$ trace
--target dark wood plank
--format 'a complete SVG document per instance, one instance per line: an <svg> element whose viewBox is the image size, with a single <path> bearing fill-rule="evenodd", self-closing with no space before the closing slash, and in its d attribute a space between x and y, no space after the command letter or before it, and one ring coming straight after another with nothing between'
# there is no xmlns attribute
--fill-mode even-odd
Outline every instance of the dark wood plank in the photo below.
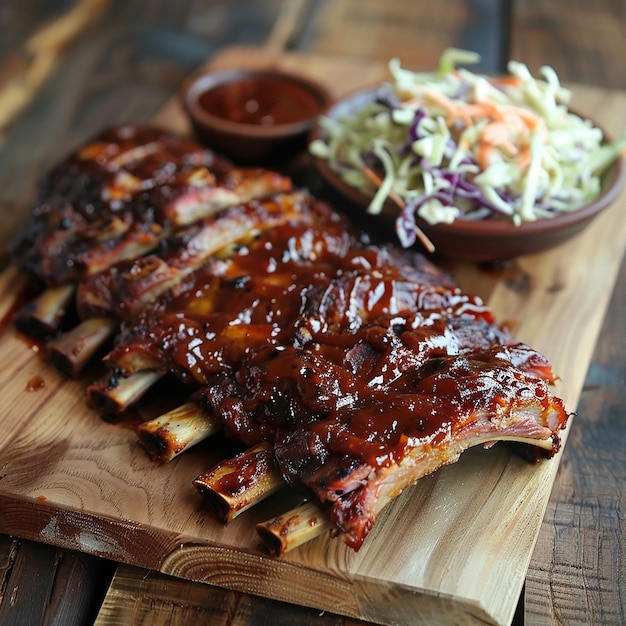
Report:
<svg viewBox="0 0 626 626"><path fill-rule="evenodd" d="M525 600L528 623L543 625L565 623L623 624L625 610L623 597L626 580L625 557L626 531L621 513L626 494L626 435L622 424L626 401L626 379L624 319L626 315L626 260L622 265L611 304L594 354L562 464L543 523L527 576ZM626 5L620 1L604 0L594 2L534 1L516 3L512 39L512 55L525 61L534 72L543 64L553 65L563 80L624 89L626 85L625 44Z"/></svg>
<svg viewBox="0 0 626 626"><path fill-rule="evenodd" d="M14 55L21 55L23 51L23 43L39 28L60 16L75 4L76 0L26 0L19 3L9 2L0 2L0 29L2 33L0 40L0 57L4 60Z"/></svg>
<svg viewBox="0 0 626 626"><path fill-rule="evenodd" d="M4 626L17 626L50 625L79 626L93 622L98 611L114 569L112 563L96 557L32 542L0 537L0 623Z"/></svg>
<svg viewBox="0 0 626 626"><path fill-rule="evenodd" d="M455 46L476 50L483 56L478 67L481 71L500 71L503 66L502 60L508 47L509 0L449 0L444 7L443 3L409 2L402 0L386 0L383 4L377 0L326 0L318 2L316 10L301 33L297 49L331 54L360 56L382 60L399 57L407 67L425 70L435 67L444 48Z"/></svg>
<svg viewBox="0 0 626 626"><path fill-rule="evenodd" d="M316 9L302 32L298 45L299 49L336 54L349 54L382 59L398 56L409 66L424 69L433 67L444 48L458 46L478 51L484 56L479 69L486 71L499 71L504 67L503 56L526 62L534 73L544 64L554 66L563 81L576 82L622 89L626 88L626 66L623 62L626 6L622 0L600 0L590 3L585 0L532 0L521 2L506 0L452 0L444 4L391 0L381 3L375 0L318 0Z"/></svg>
<svg viewBox="0 0 626 626"><path fill-rule="evenodd" d="M626 402L626 335L623 328L626 315L626 262L624 262L590 368L564 457L529 569L526 586L527 618L532 625L590 623L612 626L625 623L624 590L626 586L626 531L622 508L626 499L626 430L623 425Z"/></svg>

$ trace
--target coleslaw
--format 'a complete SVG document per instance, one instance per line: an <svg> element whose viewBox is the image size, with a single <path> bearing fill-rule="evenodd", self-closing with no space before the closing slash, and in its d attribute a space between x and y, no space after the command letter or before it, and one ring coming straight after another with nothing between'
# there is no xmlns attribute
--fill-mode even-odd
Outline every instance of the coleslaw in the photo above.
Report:
<svg viewBox="0 0 626 626"><path fill-rule="evenodd" d="M349 184L372 197L367 211L378 214L390 197L400 206L396 227L401 244L409 246L416 241L416 216L431 224L450 223L456 220L507 219L517 225L578 209L601 192L601 175L626 147L626 139L605 143L602 130L568 110L571 92L562 86L555 71L549 67L540 68L541 78L534 78L524 64L512 60L504 77L488 78L457 66L478 62L478 54L456 49L447 49L434 72L417 73L402 68L399 59L391 59L389 68L392 80L380 88L370 102L348 116L321 118L320 125L325 137L310 143L310 152L323 160ZM380 185L372 184L372 171L378 174Z"/></svg>

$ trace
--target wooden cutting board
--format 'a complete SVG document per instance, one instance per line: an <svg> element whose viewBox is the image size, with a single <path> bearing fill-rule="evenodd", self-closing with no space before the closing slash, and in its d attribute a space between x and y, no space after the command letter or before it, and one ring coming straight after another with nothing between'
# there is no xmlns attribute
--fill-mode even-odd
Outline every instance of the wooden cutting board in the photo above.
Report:
<svg viewBox="0 0 626 626"><path fill-rule="evenodd" d="M207 442L167 465L153 464L138 445L132 429L123 424L106 422L85 406L85 380L69 381L45 363L40 346L24 339L5 323L0 336L0 381L3 408L0 418L0 532L79 550L181 577L385 624L509 624L512 618L559 462L566 450L552 460L530 466L503 446L466 452L458 463L421 480L386 509L360 551L355 554L340 541L321 537L278 560L268 556L256 536L253 524L282 512L292 504L289 495L278 494L225 526L213 519L190 482L218 459L221 451ZM626 245L625 194L576 239L548 253L519 259L497 272L488 272L468 263L449 266L464 289L482 295L519 338L548 355L561 379L556 391L574 411ZM325 83L335 96L387 77L385 65L362 60L271 53L247 49L228 49L210 62L215 67L272 65L307 74ZM574 105L616 134L626 131L626 94L574 85ZM0 277L0 317L6 321L19 298L24 280L11 268ZM176 100L156 120L184 133L188 128Z"/></svg>

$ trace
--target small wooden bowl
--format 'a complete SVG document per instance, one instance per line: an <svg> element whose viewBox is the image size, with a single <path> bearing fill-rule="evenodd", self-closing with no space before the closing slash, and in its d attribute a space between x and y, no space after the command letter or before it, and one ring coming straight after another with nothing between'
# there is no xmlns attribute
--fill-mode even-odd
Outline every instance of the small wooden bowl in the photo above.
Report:
<svg viewBox="0 0 626 626"><path fill-rule="evenodd" d="M623 159L618 159L606 172L602 181L602 191L598 197L575 211L532 222L524 222L518 226L509 221L498 219L488 219L476 221L457 220L450 224L431 225L418 218L416 223L432 242L438 255L475 262L502 261L551 249L573 237L585 228L603 210L617 198L624 184L626 173ZM328 164L325 160L315 157L314 162L323 179L334 189L360 207L368 207L371 197L346 183ZM346 116L372 101L381 86L374 86L356 92L330 105L322 114L327 117L336 118ZM387 223L391 221L394 223L400 211L395 203L387 201L379 217ZM311 133L310 140L323 139L324 133L318 122Z"/></svg>
<svg viewBox="0 0 626 626"><path fill-rule="evenodd" d="M197 138L207 146L240 162L266 163L286 159L306 147L306 139L320 112L330 103L330 96L323 87L304 77L275 70L254 70L233 69L201 74L191 79L184 87L182 98L185 110L188 115Z"/></svg>

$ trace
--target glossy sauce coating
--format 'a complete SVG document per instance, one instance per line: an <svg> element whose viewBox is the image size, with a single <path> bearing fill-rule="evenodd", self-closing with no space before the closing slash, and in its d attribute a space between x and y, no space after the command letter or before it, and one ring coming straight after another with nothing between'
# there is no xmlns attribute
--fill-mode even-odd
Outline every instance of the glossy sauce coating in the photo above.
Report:
<svg viewBox="0 0 626 626"><path fill-rule="evenodd" d="M491 420L506 419L510 412L538 402L547 411L550 398L544 382L532 376L527 376L510 366L500 350L496 351L476 352L469 356L436 357L426 361L421 369L407 371L382 391L372 391L362 398L361 406L345 408L318 422L304 427L310 441L315 443L319 455L343 455L360 459L373 467L388 466L400 462L413 447L435 447L456 436L465 428L477 423L486 416Z"/></svg>
<svg viewBox="0 0 626 626"><path fill-rule="evenodd" d="M330 506L331 520L348 536L347 542L357 548L375 521L378 490L406 484L458 457L463 445L494 440L506 433L550 441L567 417L561 405L551 397L541 376L551 379L550 367L535 351L514 342L506 330L495 324L491 310L478 298L464 293L444 274L417 255L372 245L350 233L342 219L316 205L310 208L313 213L263 230L224 258L214 258L126 326L125 337L117 350L144 352L198 388L195 399L222 423L225 433L247 446L270 441L275 462L285 480L305 485ZM255 463L245 463L236 474L221 476L214 487L227 497L256 488L259 475ZM415 457L430 460L402 483L404 468L394 474L385 487L385 472Z"/></svg>
<svg viewBox="0 0 626 626"><path fill-rule="evenodd" d="M468 419L510 411L513 403L534 402L548 396L543 382L530 372L542 363L516 346L507 331L496 325L491 310L478 298L464 293L445 275L417 256L370 245L353 237L342 220L318 206L316 218L288 222L262 232L227 258L206 263L181 286L148 310L129 326L133 334L125 349L149 352L173 369L181 379L203 387L198 397L222 421L227 432L248 446L267 439L276 441L276 456L284 476L323 488L354 473L357 466L386 467L398 462L417 445L433 448L457 435ZM523 369L529 362L527 374L513 366L513 359ZM341 459L336 468L328 459ZM324 477L317 476L324 466Z"/></svg>
<svg viewBox="0 0 626 626"><path fill-rule="evenodd" d="M212 409L222 416L231 432L249 444L271 436L272 431L296 427L334 415L343 417L346 407L362 412L392 391L405 394L406 373L420 369L428 360L509 341L507 333L494 325L492 313L479 299L462 293L447 277L409 255L370 246L350 235L342 221L321 212L318 223L288 223L264 232L229 258L204 265L181 287L146 312L142 321L132 320L133 337L125 347L150 352L165 363L171 363L182 379L212 388ZM383 419L360 422L359 434L364 440L387 441L387 447L398 447ZM223 373L235 373L228 390L217 391ZM399 401L391 413L401 415L403 410ZM410 420L413 408L403 411ZM224 398L218 408L216 398Z"/></svg>
<svg viewBox="0 0 626 626"><path fill-rule="evenodd" d="M178 293L172 293L149 311L141 322L133 321L133 336L127 349L139 348L152 352L165 362L174 363L180 376L205 385L214 373L239 368L243 362L269 350L324 342L325 350L341 358L347 347L362 339L357 333L365 321L419 306L438 310L442 307L474 306L481 315L484 308L480 303L460 294L457 289L440 285L425 273L422 283L415 281L416 269L396 264L381 250L358 244L348 235L342 222L331 221L320 227L299 223L283 225L263 234L222 263L209 263L196 272ZM138 336L137 328L147 328L147 335Z"/></svg>

